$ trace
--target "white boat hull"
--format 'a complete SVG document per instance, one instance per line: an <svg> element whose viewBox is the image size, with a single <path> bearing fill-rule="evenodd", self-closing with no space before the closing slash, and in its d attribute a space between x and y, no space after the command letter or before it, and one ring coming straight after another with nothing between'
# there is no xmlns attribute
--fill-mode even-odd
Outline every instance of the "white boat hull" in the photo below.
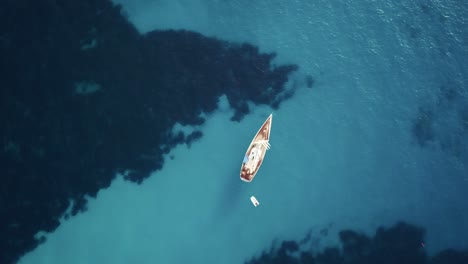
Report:
<svg viewBox="0 0 468 264"><path fill-rule="evenodd" d="M254 178L262 164L267 150L271 149L270 148L269 140L272 122L272 113L270 115L260 128L247 149L241 168L240 173L240 179L245 182L251 182Z"/></svg>

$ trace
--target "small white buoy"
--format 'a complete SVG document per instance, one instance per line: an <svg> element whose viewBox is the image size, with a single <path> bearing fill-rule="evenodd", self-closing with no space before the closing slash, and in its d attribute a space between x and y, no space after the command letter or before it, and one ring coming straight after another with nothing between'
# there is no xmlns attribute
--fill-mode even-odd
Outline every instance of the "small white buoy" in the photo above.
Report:
<svg viewBox="0 0 468 264"><path fill-rule="evenodd" d="M253 196L251 196L250 199L254 206L257 207L259 204L258 200Z"/></svg>

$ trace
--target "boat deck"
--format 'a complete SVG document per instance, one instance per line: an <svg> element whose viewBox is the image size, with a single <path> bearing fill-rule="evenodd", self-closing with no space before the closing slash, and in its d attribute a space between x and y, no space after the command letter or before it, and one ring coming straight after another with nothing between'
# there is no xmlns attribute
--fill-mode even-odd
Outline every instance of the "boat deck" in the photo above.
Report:
<svg viewBox="0 0 468 264"><path fill-rule="evenodd" d="M241 179L248 182L252 181L261 165L263 161L266 152L269 148L269 138L271 126L271 118L269 118L263 125L253 140L248 148L244 158L244 161L241 168L241 174L240 172Z"/></svg>

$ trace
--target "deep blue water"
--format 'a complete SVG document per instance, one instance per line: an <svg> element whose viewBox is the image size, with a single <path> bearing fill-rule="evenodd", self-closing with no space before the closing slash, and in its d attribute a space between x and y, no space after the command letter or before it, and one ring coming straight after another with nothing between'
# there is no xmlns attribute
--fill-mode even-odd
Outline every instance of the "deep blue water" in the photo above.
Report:
<svg viewBox="0 0 468 264"><path fill-rule="evenodd" d="M20 4L8 0L0 10L5 32L0 38L5 87L2 92L5 126L2 136L5 179L0 188L0 213L7 216L0 223L6 238L0 244L4 263L78 263L292 263L299 258L305 263L416 263L466 263L468 256L468 166L468 71L467 4L462 1L404 1L396 3L377 1L176 1L118 1L122 10L103 0L76 4ZM254 182L247 184L239 180L238 171L245 151L256 130L273 111L272 146ZM249 199L253 194L261 204L254 208Z"/></svg>

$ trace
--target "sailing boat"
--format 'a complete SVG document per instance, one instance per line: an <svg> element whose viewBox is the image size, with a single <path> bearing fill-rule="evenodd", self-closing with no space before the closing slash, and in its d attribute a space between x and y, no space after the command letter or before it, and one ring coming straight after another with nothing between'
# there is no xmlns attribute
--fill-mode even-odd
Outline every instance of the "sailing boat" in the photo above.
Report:
<svg viewBox="0 0 468 264"><path fill-rule="evenodd" d="M269 116L260 128L250 144L247 150L241 167L240 174L240 180L247 182L251 182L257 173L262 163L266 153L266 151L270 149L269 139L272 121L272 113Z"/></svg>

